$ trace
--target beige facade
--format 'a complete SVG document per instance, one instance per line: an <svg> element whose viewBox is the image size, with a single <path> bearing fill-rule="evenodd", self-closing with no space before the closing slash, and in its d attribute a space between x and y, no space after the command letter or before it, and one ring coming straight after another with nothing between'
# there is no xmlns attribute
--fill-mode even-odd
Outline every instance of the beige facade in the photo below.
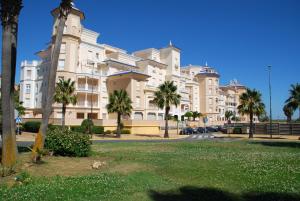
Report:
<svg viewBox="0 0 300 201"><path fill-rule="evenodd" d="M98 43L99 33L93 31L85 28L82 24L84 17L84 13L76 8L73 8L67 20L62 41L61 52L58 63L57 78L72 79L76 84L77 105L67 105L66 124L72 125L80 124L82 120L91 117L102 121L102 124L115 119L115 114L108 114L106 107L108 100L109 94L115 90L124 89L127 91L133 103L133 110L130 117L123 117L132 125L137 125L135 130L142 130L141 125L149 127L148 122L162 121L164 118L164 110L159 109L152 102L157 87L165 81L170 80L174 81L182 98L179 107L172 106L170 113L172 115L182 116L188 111L197 111L208 116L209 124L223 124L220 112L229 108L227 104L223 105L218 102L222 93L224 97L224 103L228 102L228 95L231 91L219 86L219 80L220 76L213 68L206 66L192 66L182 67L180 62L181 50L171 43L166 47L157 49L151 48L130 53L122 49L105 44ZM26 112L25 118L41 118L40 112L43 82L43 77L50 66L50 57L52 42L48 47L37 54L42 60L30 62L24 61L21 65L21 76L20 80L21 92L21 100L25 102ZM53 119L62 119L61 108L59 104L53 104L54 108L52 116ZM57 8L51 12L54 18L53 37L55 37L57 23Z"/></svg>

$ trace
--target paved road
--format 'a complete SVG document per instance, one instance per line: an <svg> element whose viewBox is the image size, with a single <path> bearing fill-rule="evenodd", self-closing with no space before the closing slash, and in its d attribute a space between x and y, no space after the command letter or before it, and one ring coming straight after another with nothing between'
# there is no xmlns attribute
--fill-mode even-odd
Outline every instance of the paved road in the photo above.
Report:
<svg viewBox="0 0 300 201"><path fill-rule="evenodd" d="M93 140L93 143L110 143L115 142L113 143L128 142L148 142L152 143L157 142L173 142L192 141L206 140L223 141L233 141L234 139L219 138L215 138L215 136L211 133L207 133L203 134L194 134L187 136L189 137L178 139L169 139L143 140ZM32 145L34 143L32 142L18 141L17 144L21 147L27 147ZM2 146L1 139L0 141L0 147Z"/></svg>

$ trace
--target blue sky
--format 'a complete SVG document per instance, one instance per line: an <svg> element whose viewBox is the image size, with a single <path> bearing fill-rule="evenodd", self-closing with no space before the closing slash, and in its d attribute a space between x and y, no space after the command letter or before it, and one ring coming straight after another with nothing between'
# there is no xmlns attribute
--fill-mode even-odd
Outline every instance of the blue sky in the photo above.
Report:
<svg viewBox="0 0 300 201"><path fill-rule="evenodd" d="M107 43L125 49L130 52L141 49L151 47L159 48L167 45L170 39L178 47L182 49L181 62L182 66L190 64L204 65L206 61L220 72L222 85L234 78L251 88L256 88L262 92L265 104L268 108L268 77L267 66L272 64L273 108L273 118L283 117L282 106L287 97L290 84L300 82L300 0L186 0L112 0L108 1L94 0L75 0L76 6L85 12L86 19L83 26L101 33L99 43ZM35 52L45 47L50 38L52 26L52 18L49 11L59 4L60 0L24 0L24 6L20 18L18 56L18 73L20 62L25 59L36 59ZM17 74L17 82L19 79L19 74Z"/></svg>

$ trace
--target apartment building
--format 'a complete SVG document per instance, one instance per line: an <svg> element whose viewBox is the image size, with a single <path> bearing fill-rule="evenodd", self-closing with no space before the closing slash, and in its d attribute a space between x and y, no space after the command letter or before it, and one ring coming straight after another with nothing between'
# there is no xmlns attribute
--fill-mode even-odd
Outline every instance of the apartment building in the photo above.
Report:
<svg viewBox="0 0 300 201"><path fill-rule="evenodd" d="M226 110L236 110L238 95L245 87L241 85L237 87L228 86L220 87L219 83L220 75L213 67L192 65L181 68L180 62L181 50L170 42L166 47L158 48L150 48L129 53L123 49L106 44L98 43L100 34L84 27L82 22L85 18L84 13L73 6L66 22L57 70L57 78L70 79L76 82L77 105L67 105L66 124L79 124L83 119L88 118L107 120L116 118L115 114L108 114L106 108L109 94L115 90L123 89L127 91L133 103L133 110L131 116L124 119L160 121L164 119L164 111L153 104L154 93L159 85L168 80L174 81L182 98L179 107L172 106L169 114L181 116L188 111L198 111L208 116L209 124L220 124L225 121L224 114ZM36 54L40 57L40 61L25 61L21 62L20 93L20 98L26 108L25 118L41 118L41 103L43 79L50 65L51 42L50 45ZM61 105L54 103L53 108L52 118L58 119L62 118ZM52 38L55 37L57 25L58 7L51 12L54 19ZM231 96L235 97L232 101Z"/></svg>

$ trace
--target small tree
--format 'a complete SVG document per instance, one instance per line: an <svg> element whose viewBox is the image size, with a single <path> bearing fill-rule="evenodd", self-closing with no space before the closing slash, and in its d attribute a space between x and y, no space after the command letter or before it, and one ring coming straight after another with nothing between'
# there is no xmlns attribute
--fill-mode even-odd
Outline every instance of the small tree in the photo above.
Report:
<svg viewBox="0 0 300 201"><path fill-rule="evenodd" d="M125 90L121 89L122 90L116 90L112 93L109 96L109 102L107 106L106 106L109 113L117 113L117 137L120 137L121 135L121 117L122 115L126 115L130 116L132 109L132 102L130 98Z"/></svg>
<svg viewBox="0 0 300 201"><path fill-rule="evenodd" d="M197 120L195 119L200 117L203 115L197 111L193 111L192 113L193 121Z"/></svg>
<svg viewBox="0 0 300 201"><path fill-rule="evenodd" d="M225 119L226 119L228 124L232 123L231 122L231 119L233 116L234 115L232 111L226 111L225 114Z"/></svg>
<svg viewBox="0 0 300 201"><path fill-rule="evenodd" d="M70 79L66 80L62 79L59 79L59 81L56 85L54 99L57 103L61 103L62 105L62 123L63 129L65 126L65 119L66 109L67 105L71 104L75 105L77 101L77 98L75 94L74 95L75 89L75 82Z"/></svg>
<svg viewBox="0 0 300 201"><path fill-rule="evenodd" d="M168 119L171 105L175 105L176 107L180 104L180 100L181 96L178 94L177 93L177 86L173 84L175 83L172 81L165 81L163 84L159 85L158 89L159 90L155 92L153 101L160 109L164 109L165 107L165 130L164 137L167 138L169 137L168 130Z"/></svg>
<svg viewBox="0 0 300 201"><path fill-rule="evenodd" d="M185 113L185 117L189 118L188 119L189 121L192 116L193 118L193 113L189 111Z"/></svg>
<svg viewBox="0 0 300 201"><path fill-rule="evenodd" d="M238 109L239 113L243 115L248 114L250 117L250 125L249 138L253 138L253 118L255 114L258 117L265 112L265 106L261 98L261 93L255 90L256 89L250 90L252 89L247 89L240 97L240 103L241 103L238 107Z"/></svg>
<svg viewBox="0 0 300 201"><path fill-rule="evenodd" d="M293 111L299 110L299 120L300 118L300 84L298 83L297 82L294 86L292 83L291 88L289 91L290 95L288 99L287 98L286 103L289 105L287 106L293 109Z"/></svg>
<svg viewBox="0 0 300 201"><path fill-rule="evenodd" d="M284 105L283 110L284 113L287 118L287 123L291 123L293 114L294 113L294 109L292 105L288 103L289 104Z"/></svg>

